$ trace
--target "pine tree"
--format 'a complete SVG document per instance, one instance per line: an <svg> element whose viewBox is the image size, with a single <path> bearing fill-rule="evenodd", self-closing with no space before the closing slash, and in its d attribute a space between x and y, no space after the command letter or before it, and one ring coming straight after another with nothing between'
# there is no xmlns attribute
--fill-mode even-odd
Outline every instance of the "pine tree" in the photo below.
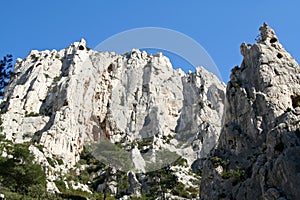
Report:
<svg viewBox="0 0 300 200"><path fill-rule="evenodd" d="M4 91L5 86L8 84L13 68L12 61L13 63L13 56L10 54L6 54L8 55L4 56L2 60L0 60L0 97L3 97Z"/></svg>

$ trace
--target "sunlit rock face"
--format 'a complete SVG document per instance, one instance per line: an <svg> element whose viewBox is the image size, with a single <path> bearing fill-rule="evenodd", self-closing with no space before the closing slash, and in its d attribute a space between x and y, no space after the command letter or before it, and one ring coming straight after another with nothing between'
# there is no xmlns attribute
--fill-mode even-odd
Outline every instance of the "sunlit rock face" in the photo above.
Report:
<svg viewBox="0 0 300 200"><path fill-rule="evenodd" d="M209 159L200 159L197 166L202 170L202 178L200 188L200 199L297 199L300 195L299 185L300 163L299 131L300 109L300 69L297 63L281 45L273 30L265 23L260 29L261 34L258 42L253 45L242 43L241 48L241 53L244 57L241 66L234 68L227 86L224 122L217 147L211 154Z"/></svg>
<svg viewBox="0 0 300 200"><path fill-rule="evenodd" d="M145 191L151 191L150 185L158 181L155 173L151 175L145 173L157 170L167 166L166 172L176 176L176 185L180 183L198 194L199 186L195 183L201 174L200 199L297 199L300 195L300 162L300 123L300 69L297 63L281 45L273 30L265 23L260 29L260 39L253 45L243 43L239 49L244 58L241 66L233 68L225 94L225 85L202 67L197 67L194 72L185 72L173 69L169 59L160 53L153 56L134 48L129 54L121 55L110 52L99 52L89 49L83 39L60 51L33 51L23 60L18 58L11 79L1 103L2 134L15 143L32 142L30 149L47 174L47 186L49 191L59 192L54 181L65 174L78 163L82 149L92 143L102 142L98 154L110 152L105 161L121 161L121 167L115 163L104 163L111 166L112 179L97 185L97 191L101 193L107 187L111 194L118 193L116 174L125 165L130 172L126 174L129 184L126 192L130 195L140 195ZM87 185L78 184L73 181L71 187L91 192ZM173 199L180 198L170 193L165 193L163 197ZM79 174L89 166L76 166ZM120 159L120 155L127 155L130 161ZM102 170L96 172L100 175L106 173ZM191 168L200 174L192 173ZM178 162L178 158L185 159ZM114 153L111 149L117 149Z"/></svg>
<svg viewBox="0 0 300 200"><path fill-rule="evenodd" d="M18 59L9 85L6 89L2 104L3 132L6 138L18 143L32 141L37 147L32 150L37 156L39 161L47 165L46 158L51 157L62 160L66 169L72 167L80 158L80 154L85 144L98 141L102 138L108 139L111 143L116 144L131 155L134 172L144 172L158 169L171 163L180 157L186 159L189 167L198 158L205 157L216 144L220 133L224 107L225 91L225 85L218 78L201 67L197 67L194 72L185 73L180 69L173 69L169 59L160 53L156 55L149 55L136 49L125 55L120 55L110 52L98 52L88 48L85 41L81 40L60 51L40 51L33 50L24 60ZM166 161L160 156L163 151L175 152L175 157Z"/></svg>

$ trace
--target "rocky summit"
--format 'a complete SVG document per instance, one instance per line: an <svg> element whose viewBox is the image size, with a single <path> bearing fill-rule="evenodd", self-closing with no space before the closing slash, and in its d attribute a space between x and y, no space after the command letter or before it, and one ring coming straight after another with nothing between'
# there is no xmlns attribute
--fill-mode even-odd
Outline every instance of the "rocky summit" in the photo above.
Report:
<svg viewBox="0 0 300 200"><path fill-rule="evenodd" d="M184 73L181 69L174 70L168 58L159 53L155 55L149 55L136 49L125 55L106 52L98 52L87 48L85 40L72 44L69 48L59 51L32 51L25 60L18 59L9 85L6 89L2 104L3 133L7 139L17 143L32 142L30 149L35 154L37 159L45 168L48 179L48 190L52 191L61 192L55 185L56 180L65 180L64 176L71 170L77 170L75 175L79 175L88 170L89 165L77 166L81 161L81 155L86 145L105 140L110 142L113 146L101 143L102 148L95 153L96 149L92 149L95 157L104 164L111 166L113 175L119 170L128 173L128 187L120 191L117 178L112 175L108 180L102 181L94 187L95 191L103 192L106 184L110 194L116 195L121 193L138 196L151 191L154 196L159 196L163 192L175 196L180 194L184 188L188 189L183 196L197 198L199 188L199 176L191 170L191 165L195 160L208 154L215 145L221 130L221 123L224 109L225 85L212 74L201 67L196 68L195 72ZM180 184L185 187L173 193L172 188L164 189L160 193L155 189L151 190L151 182L157 182L154 176L149 177L146 173L167 168L174 184ZM86 184L80 183L80 189L89 192L94 192ZM100 176L108 172L103 169L99 169L94 172ZM73 183L64 181L65 188L70 187ZM182 160L178 166L174 161ZM131 159L129 163L125 162L127 158ZM119 164L120 158L123 163Z"/></svg>
<svg viewBox="0 0 300 200"><path fill-rule="evenodd" d="M240 67L235 67L232 71L229 83L227 85L224 118L221 134L217 146L212 152L209 158L198 160L202 176L200 190L200 199L265 199L269 200L300 199L300 193L300 123L300 69L298 64L282 46L274 31L265 23L260 29L260 37L258 42L253 45L242 43L241 52L244 58Z"/></svg>
<svg viewBox="0 0 300 200"><path fill-rule="evenodd" d="M201 67L197 67L194 72L185 72L180 69L174 69L168 58L159 53L155 55L150 55L137 49L123 55L110 52L98 52L89 48L83 39L60 51L33 51L24 59L17 59L9 84L6 88L1 103L1 135L14 144L27 144L37 163L41 166L46 175L46 187L48 192L57 194L56 198L79 199L191 199L300 199L300 122L300 69L297 63L281 45L273 30L265 23L260 29L260 37L254 45L242 43L240 51L244 58L241 66L233 69L227 87L218 78ZM3 151L2 157L12 157L8 151Z"/></svg>

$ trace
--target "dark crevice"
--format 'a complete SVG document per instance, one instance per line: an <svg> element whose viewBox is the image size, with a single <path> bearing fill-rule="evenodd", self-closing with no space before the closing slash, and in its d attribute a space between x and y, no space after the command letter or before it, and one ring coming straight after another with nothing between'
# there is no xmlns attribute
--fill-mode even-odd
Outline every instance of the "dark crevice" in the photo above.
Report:
<svg viewBox="0 0 300 200"><path fill-rule="evenodd" d="M110 73L113 71L113 64L110 64L107 69L107 72Z"/></svg>
<svg viewBox="0 0 300 200"><path fill-rule="evenodd" d="M79 45L78 49L80 50L84 50L84 46L80 45Z"/></svg>
<svg viewBox="0 0 300 200"><path fill-rule="evenodd" d="M283 56L281 53L278 53L277 56L277 58L281 59Z"/></svg>
<svg viewBox="0 0 300 200"><path fill-rule="evenodd" d="M278 41L277 38L271 38L270 41L270 43L274 43Z"/></svg>
<svg viewBox="0 0 300 200"><path fill-rule="evenodd" d="M53 125L54 124L55 114L52 114L50 117L49 121L46 124L42 129L34 133L34 135L32 139L32 142L36 143L34 142L39 143L40 141L40 139L43 133L49 130L50 130L50 129Z"/></svg>
<svg viewBox="0 0 300 200"><path fill-rule="evenodd" d="M279 142L281 143L276 144L274 148L274 150L279 152L282 153L285 147L283 142Z"/></svg>
<svg viewBox="0 0 300 200"><path fill-rule="evenodd" d="M16 85L24 85L27 81L34 67L35 66L30 66L32 67L29 67L26 71L17 81Z"/></svg>
<svg viewBox="0 0 300 200"><path fill-rule="evenodd" d="M300 107L300 96L291 96L292 104L293 108Z"/></svg>

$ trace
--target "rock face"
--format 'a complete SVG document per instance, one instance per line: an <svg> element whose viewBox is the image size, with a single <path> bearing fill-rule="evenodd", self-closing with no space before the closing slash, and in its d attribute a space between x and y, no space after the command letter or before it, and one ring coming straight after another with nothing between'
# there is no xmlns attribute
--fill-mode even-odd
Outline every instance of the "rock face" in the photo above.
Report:
<svg viewBox="0 0 300 200"><path fill-rule="evenodd" d="M240 67L235 67L232 72L225 96L225 85L214 76L199 66L195 71L186 73L179 69L174 71L169 60L160 53L154 56L134 49L126 55L90 50L83 39L60 51L32 51L25 60L18 59L9 85L6 89L1 105L2 134L8 139L17 143L32 142L30 149L36 156L36 160L44 166L48 179L47 187L49 191L60 192L54 181L61 180L60 185L65 184L67 188L79 189L88 193L109 191L122 199L127 199L129 195L155 194L152 198L179 199L189 199L198 197L199 174L193 173L190 167L201 172L200 199L300 199L300 188L300 69L297 63L283 48L273 30L266 23L260 28L261 36L255 45L242 43L240 50L244 58ZM93 142L99 142L100 146L93 150L107 161L108 168L95 166L96 161L90 158L84 147ZM119 162L127 167L125 175L119 172L124 168L119 168L112 161ZM77 182L62 175L70 173L76 176ZM94 190L87 185L96 179Z"/></svg>
<svg viewBox="0 0 300 200"><path fill-rule="evenodd" d="M199 160L197 165L203 173L200 188L200 199L299 199L300 195L300 127L300 69L297 63L285 50L279 42L273 30L265 24L260 28L261 38L255 45L241 44L241 53L244 57L242 64L232 70L231 79L227 86L224 122L217 148L213 150L209 158Z"/></svg>
<svg viewBox="0 0 300 200"><path fill-rule="evenodd" d="M169 60L161 54L153 56L135 49L127 55L118 55L114 53L102 52L97 52L88 48L84 40L72 44L69 48L59 51L33 51L23 60L18 59L10 84L6 89L2 104L3 132L7 138L16 142L32 141L38 148L32 147L33 151L41 162L47 165L47 157L62 160L64 168L72 168L80 158L80 154L85 144L105 138L115 144L120 144L123 150L130 153L134 166L132 170L136 173L159 169L181 157L186 159L189 167L197 159L206 155L215 145L221 130L221 123L224 109L225 85L203 68L198 67L194 73L190 72L186 74L180 69L174 70ZM163 150L174 152L179 157L167 162L157 156ZM55 180L55 172L50 179ZM63 166L55 168L60 171ZM147 160L150 155L152 161Z"/></svg>

